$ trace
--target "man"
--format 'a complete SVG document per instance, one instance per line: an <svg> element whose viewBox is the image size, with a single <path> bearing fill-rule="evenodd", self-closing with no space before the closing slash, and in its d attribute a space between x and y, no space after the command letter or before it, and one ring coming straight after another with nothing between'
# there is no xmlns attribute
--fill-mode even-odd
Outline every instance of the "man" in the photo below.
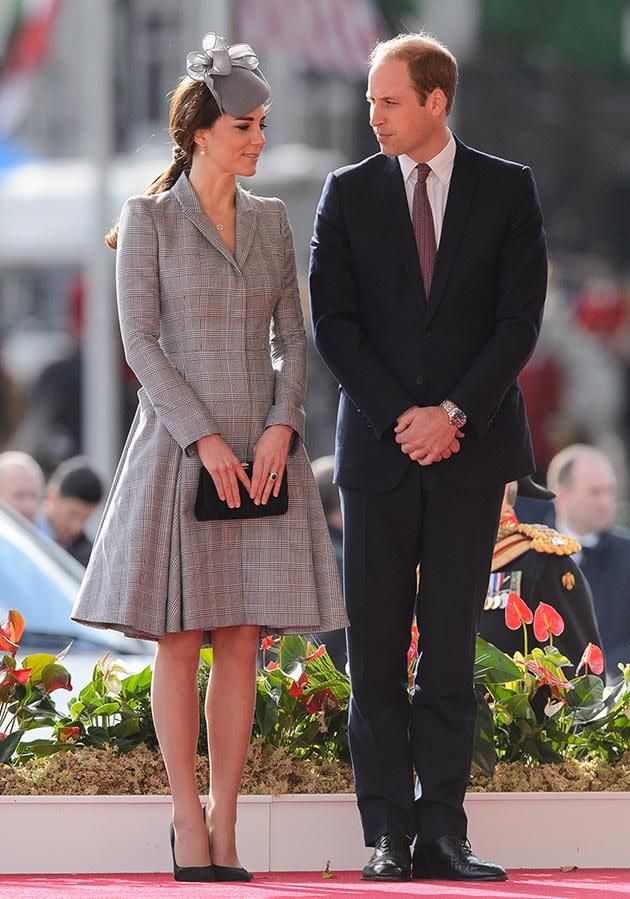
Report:
<svg viewBox="0 0 630 899"><path fill-rule="evenodd" d="M44 490L44 475L36 460L26 453L15 451L8 451L0 454L0 500L27 519L33 523L41 502Z"/></svg>
<svg viewBox="0 0 630 899"><path fill-rule="evenodd" d="M505 610L509 593L514 590L534 612L540 601L550 605L563 617L565 625L563 633L554 639L554 645L577 667L588 642L601 646L601 640L589 587L582 573L570 556L581 548L576 540L544 525L520 524L513 510L518 488L516 481L506 485L499 530L491 567L492 572L480 624L480 636L510 655L525 649L522 630L509 630L505 622ZM538 644L530 627L529 650ZM550 498L554 493L544 491Z"/></svg>
<svg viewBox="0 0 630 899"><path fill-rule="evenodd" d="M516 378L532 352L538 336L546 287L546 253L541 211L530 169L477 152L453 137L446 124L456 89L457 65L451 53L432 37L408 34L378 45L372 55L367 94L371 123L382 153L328 175L316 216L309 275L315 344L340 384L335 475L341 491L344 520L344 582L350 623L348 638L352 691L349 730L356 787L366 844L376 849L362 876L370 880L406 880L412 872L410 842L414 840L413 876L466 880L505 880L504 868L475 858L467 841L463 802L471 762L476 708L473 687L475 633L485 596L505 483L534 470L525 409ZM408 701L406 657L415 606L418 562L421 566L417 607L421 654L412 704ZM414 803L414 767L422 793Z"/></svg>
<svg viewBox="0 0 630 899"><path fill-rule="evenodd" d="M555 524L561 531L574 537L581 543L582 550L576 559L591 588L606 662L606 678L608 683L615 683L621 676L617 664L630 662L630 531L615 526L617 484L615 474L609 459L600 449L587 445L574 444L560 451L550 462L547 477L548 486L555 492Z"/></svg>
<svg viewBox="0 0 630 899"><path fill-rule="evenodd" d="M83 565L87 566L92 547L92 543L83 532L89 519L95 511L103 496L103 486L99 477L82 457L73 457L60 465L53 473L48 483L41 513L37 522L41 530L62 546Z"/></svg>

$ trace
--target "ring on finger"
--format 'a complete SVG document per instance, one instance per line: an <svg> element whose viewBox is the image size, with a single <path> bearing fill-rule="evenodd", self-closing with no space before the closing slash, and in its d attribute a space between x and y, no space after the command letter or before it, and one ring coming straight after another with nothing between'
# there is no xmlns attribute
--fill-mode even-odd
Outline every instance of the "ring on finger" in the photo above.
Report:
<svg viewBox="0 0 630 899"><path fill-rule="evenodd" d="M271 471L268 477L270 481L274 482L276 481L278 477L278 473L274 471Z"/></svg>

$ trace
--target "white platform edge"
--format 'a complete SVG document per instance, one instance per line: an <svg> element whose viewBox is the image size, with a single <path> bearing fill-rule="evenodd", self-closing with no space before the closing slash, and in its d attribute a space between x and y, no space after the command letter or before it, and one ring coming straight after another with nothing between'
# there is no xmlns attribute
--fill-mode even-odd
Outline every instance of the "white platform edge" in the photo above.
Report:
<svg viewBox="0 0 630 899"><path fill-rule="evenodd" d="M170 854L167 835L170 816L170 796L6 796L0 798L0 813L3 832L0 873L136 873L170 871ZM466 800L470 838L476 854L515 868L558 868L572 864L583 868L630 867L627 827L630 820L630 792L595 792L591 793L470 793ZM239 798L238 843L242 863L253 871L321 871L329 859L333 870L359 870L371 853L364 845L354 794L312 795L244 796Z"/></svg>

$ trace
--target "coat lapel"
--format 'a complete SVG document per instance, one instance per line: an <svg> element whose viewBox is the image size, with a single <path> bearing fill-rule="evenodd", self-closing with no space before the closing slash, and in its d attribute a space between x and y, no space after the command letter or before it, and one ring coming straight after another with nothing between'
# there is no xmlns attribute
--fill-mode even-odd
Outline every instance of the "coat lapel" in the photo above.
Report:
<svg viewBox="0 0 630 899"><path fill-rule="evenodd" d="M229 262L237 268L242 267L250 250L255 231L256 221L256 213L254 205L246 192L238 186L236 190L236 218L235 259L231 254L222 239L219 232L205 214L198 197L191 185L187 176L184 172L171 189L180 204L184 213L200 232L225 258Z"/></svg>
<svg viewBox="0 0 630 899"><path fill-rule="evenodd" d="M236 263L241 270L244 265L252 245L256 229L257 221L256 208L249 193L237 184L236 201L236 236L235 245Z"/></svg>
<svg viewBox="0 0 630 899"><path fill-rule="evenodd" d="M457 251L465 230L477 181L477 176L474 165L473 156L469 149L456 138L457 146L439 245L436 258L427 309L426 324L433 318L445 293L450 273L455 263Z"/></svg>

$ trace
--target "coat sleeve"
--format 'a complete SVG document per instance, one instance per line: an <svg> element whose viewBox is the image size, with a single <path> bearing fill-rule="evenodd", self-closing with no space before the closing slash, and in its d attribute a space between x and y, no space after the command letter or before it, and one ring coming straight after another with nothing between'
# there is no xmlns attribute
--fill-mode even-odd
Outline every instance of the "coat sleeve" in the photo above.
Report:
<svg viewBox="0 0 630 899"><path fill-rule="evenodd" d="M271 348L272 362L275 372L274 400L265 423L265 427L281 424L290 426L303 440L305 423L303 404L305 398L307 357L306 336L298 285L293 237L285 206L281 202L281 226L283 241L283 269L281 283L281 292L274 310L271 326Z"/></svg>
<svg viewBox="0 0 630 899"><path fill-rule="evenodd" d="M358 316L358 290L352 266L350 248L336 176L332 172L326 181L316 215L311 255L309 283L315 345L329 368L378 438L382 437L400 415L415 403L375 351L362 328Z"/></svg>
<svg viewBox="0 0 630 899"><path fill-rule="evenodd" d="M182 449L189 454L196 452L196 439L219 431L208 410L181 374L166 357L159 343L160 329L160 306L158 240L153 216L145 198L133 197L126 202L121 215L116 263L116 285L121 334L127 361L143 387L158 417Z"/></svg>
<svg viewBox="0 0 630 899"><path fill-rule="evenodd" d="M515 381L534 350L540 330L547 283L547 266L546 245L541 209L532 173L528 167L523 167L515 196L511 221L502 249L497 287L496 320L494 333L472 365L448 397L464 411L477 432L482 433L486 430L508 389Z"/></svg>

